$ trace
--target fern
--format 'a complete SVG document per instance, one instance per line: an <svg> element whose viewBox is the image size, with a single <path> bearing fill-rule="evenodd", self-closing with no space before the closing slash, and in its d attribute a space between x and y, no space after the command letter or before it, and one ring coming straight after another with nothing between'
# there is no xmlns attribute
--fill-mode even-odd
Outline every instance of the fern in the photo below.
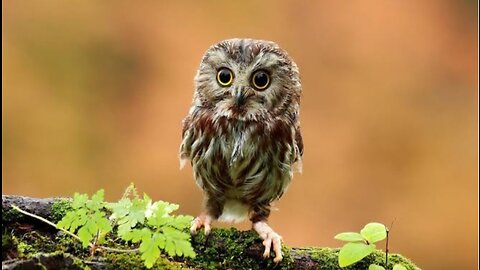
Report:
<svg viewBox="0 0 480 270"><path fill-rule="evenodd" d="M66 215L57 223L57 227L62 228L76 234L80 239L84 247L88 247L95 238L95 243L91 245L102 244L105 235L113 229L110 223L106 216L105 212L101 211L104 204L104 190L100 190L92 196L91 200L88 199L88 195L75 193L73 197L72 206L73 210L66 213Z"/></svg>
<svg viewBox="0 0 480 270"><path fill-rule="evenodd" d="M63 218L57 223L57 227L67 231L81 241L84 247L90 246L92 253L98 250L114 250L101 246L107 234L114 231L121 240L133 243L139 243L139 251L146 267L150 269L161 255L162 251L170 256L176 256L195 257L195 253L191 245L188 229L193 219L191 216L173 215L174 211L178 210L179 205L161 201L154 202L145 193L141 199L132 183L126 190L123 197L117 202L109 203L104 201L104 190L99 190L89 199L88 195L75 193L72 202L72 210L67 212ZM107 219L107 210L111 213Z"/></svg>
<svg viewBox="0 0 480 270"><path fill-rule="evenodd" d="M174 216L170 214L177 210L180 206L162 201L153 202L145 193L142 200L136 196L132 199L124 198L118 202L109 204L108 208L112 210L110 220L116 220L118 227L117 235L124 241L135 243L140 243L139 251L142 253L142 257L147 267L152 267L154 263L160 256L160 250L164 251L170 256L178 256L195 257L194 251L190 243L190 234L185 231L190 225L193 218L190 216Z"/></svg>

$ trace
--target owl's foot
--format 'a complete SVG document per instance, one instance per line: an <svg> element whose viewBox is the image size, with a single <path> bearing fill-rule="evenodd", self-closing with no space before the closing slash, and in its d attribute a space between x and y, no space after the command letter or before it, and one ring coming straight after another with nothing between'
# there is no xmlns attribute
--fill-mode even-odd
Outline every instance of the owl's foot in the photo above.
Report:
<svg viewBox="0 0 480 270"><path fill-rule="evenodd" d="M212 218L208 214L202 213L192 221L192 224L190 228L190 231L192 235L196 235L197 231L198 230L203 227L204 227L204 231L205 235L208 235L210 233L211 227Z"/></svg>
<svg viewBox="0 0 480 270"><path fill-rule="evenodd" d="M261 221L253 223L253 228L259 235L263 240L263 245L265 246L265 250L263 256L266 258L270 257L271 246L273 246L273 250L275 254L274 262L277 263L281 261L283 257L282 258L281 244L282 240L281 236L274 231L266 222Z"/></svg>

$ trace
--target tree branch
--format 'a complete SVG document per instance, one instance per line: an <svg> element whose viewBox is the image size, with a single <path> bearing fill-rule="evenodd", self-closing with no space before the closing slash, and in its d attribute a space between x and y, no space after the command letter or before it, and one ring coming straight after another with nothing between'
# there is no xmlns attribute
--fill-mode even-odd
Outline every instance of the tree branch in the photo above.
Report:
<svg viewBox="0 0 480 270"><path fill-rule="evenodd" d="M70 199L55 198L39 199L20 196L2 196L2 269L37 269L38 265L42 265L49 269L59 267L73 269L83 269L86 265L92 269L142 269L143 265L139 253L117 253L106 250L95 257L90 257L87 250L82 249L81 245L66 234L59 231L43 222L15 210L10 206L13 204L26 211L56 223L70 207ZM166 256L162 257L154 267L158 269L184 268L205 269L345 269L367 269L371 263L385 265L385 253L378 251L350 267L342 268L338 267L338 249L326 248L295 248L283 247L284 259L280 264L273 263L272 259L264 259L262 255L264 248L257 234L252 231L240 231L232 229L214 229L208 237L204 236L202 232L192 238L192 244L197 254L196 259L186 259L179 257L172 258ZM419 268L406 258L396 254L390 254L387 269L391 269L395 263L401 263L408 269L415 270ZM124 250L136 248L134 246L126 246ZM111 249L122 249L122 246L116 246Z"/></svg>

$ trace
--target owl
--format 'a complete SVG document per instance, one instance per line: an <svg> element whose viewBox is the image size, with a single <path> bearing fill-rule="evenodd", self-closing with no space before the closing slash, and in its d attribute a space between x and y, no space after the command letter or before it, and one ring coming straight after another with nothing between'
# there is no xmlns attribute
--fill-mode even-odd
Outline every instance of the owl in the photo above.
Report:
<svg viewBox="0 0 480 270"><path fill-rule="evenodd" d="M187 161L191 162L196 183L202 189L204 196L204 211L192 222L191 233L195 234L203 226L205 234L209 234L212 221L238 222L248 217L254 229L263 240L265 258L269 258L272 248L275 255L273 261L278 262L282 260L281 245L281 236L272 229L267 223L272 203L282 197L292 179L294 171L301 170L303 147L299 118L300 97L302 89L297 66L287 53L275 43L270 41L247 39L228 39L220 42L210 47L204 55L194 80L195 86L192 105L183 123L182 140L180 148L181 168Z"/></svg>

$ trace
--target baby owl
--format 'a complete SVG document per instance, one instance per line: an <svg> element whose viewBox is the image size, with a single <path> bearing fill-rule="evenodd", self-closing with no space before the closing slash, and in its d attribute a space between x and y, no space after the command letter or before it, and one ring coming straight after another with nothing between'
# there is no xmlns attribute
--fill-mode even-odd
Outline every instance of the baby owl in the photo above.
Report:
<svg viewBox="0 0 480 270"><path fill-rule="evenodd" d="M180 158L182 167L190 159L196 182L204 193L204 211L192 222L191 233L195 234L202 226L208 235L213 220L238 222L248 217L261 238L265 247L264 256L269 258L271 247L275 254L274 262L282 261L281 244L281 237L266 223L269 216L271 203L279 199L286 190L292 178L294 170L301 170L301 162L303 151L302 137L300 132L299 113L301 86L298 67L285 51L275 43L270 41L247 39L228 39L212 46L204 54L195 78L195 87L192 106L183 122L182 141L180 148Z"/></svg>

